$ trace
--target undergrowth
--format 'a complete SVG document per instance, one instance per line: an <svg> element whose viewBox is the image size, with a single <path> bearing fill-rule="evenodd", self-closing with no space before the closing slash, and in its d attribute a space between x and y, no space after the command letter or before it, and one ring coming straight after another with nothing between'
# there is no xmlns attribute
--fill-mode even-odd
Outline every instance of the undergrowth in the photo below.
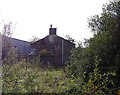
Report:
<svg viewBox="0 0 120 95"><path fill-rule="evenodd" d="M23 61L22 61L10 66L12 65L4 65L3 68L2 89L3 93L67 93L76 93L76 90L80 90L79 85L79 79L75 79L74 77L67 77L67 76L64 69L62 68L58 68L56 69L51 66L48 66L43 68L39 67L36 65L28 63L26 63Z"/></svg>

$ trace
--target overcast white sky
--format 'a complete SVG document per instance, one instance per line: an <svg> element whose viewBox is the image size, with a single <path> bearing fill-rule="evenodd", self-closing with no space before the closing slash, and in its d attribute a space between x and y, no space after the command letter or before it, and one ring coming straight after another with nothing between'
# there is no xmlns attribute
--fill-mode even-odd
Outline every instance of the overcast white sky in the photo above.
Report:
<svg viewBox="0 0 120 95"><path fill-rule="evenodd" d="M96 14L100 14L102 11L102 7L104 3L109 3L109 0L0 0L0 21L4 20L4 22L9 22L9 21L13 22L13 26L16 22L17 23L14 31L12 37L15 38L28 41L34 36L39 37L40 39L48 35L49 33L49 28L51 23L55 29L56 27L57 29L57 35L61 36L61 37L65 38L65 35L69 35L78 41L81 40L82 42L84 38L89 38L93 35L92 34L88 28L87 18L88 18Z"/></svg>

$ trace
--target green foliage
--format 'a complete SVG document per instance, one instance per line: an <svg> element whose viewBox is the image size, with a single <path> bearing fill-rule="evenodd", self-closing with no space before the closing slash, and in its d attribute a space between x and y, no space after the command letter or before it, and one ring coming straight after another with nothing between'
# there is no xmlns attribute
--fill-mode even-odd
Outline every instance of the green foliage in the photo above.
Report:
<svg viewBox="0 0 120 95"><path fill-rule="evenodd" d="M44 69L40 68L38 65L21 62L12 66L10 65L4 65L3 70L3 92L8 93L16 92L25 93L29 92L42 93L57 93L76 94L80 93L83 94L87 93L92 94L117 94L117 91L120 90L120 37L120 10L119 5L120 7L120 2L116 3L111 2L109 5L104 5L103 10L103 14L102 12L101 16L96 15L89 19L89 26L94 34L93 38L86 40L85 44L86 48L83 48L81 44L76 48L72 51L72 54L68 62L66 63L65 70L56 70L51 67ZM46 55L48 51L44 50L43 49L38 57L36 57L37 61L34 60L36 58L33 58L33 62L33 63L37 63L40 64L40 55ZM70 40L72 40L71 37Z"/></svg>
<svg viewBox="0 0 120 95"><path fill-rule="evenodd" d="M33 64L26 63L23 61L20 62L15 64L11 66L12 65L4 65L3 68L3 78L2 83L3 87L3 93L67 93L65 94L73 93L71 94L77 93L81 91L80 85L81 83L80 78L78 79L73 76L70 78L66 77L66 74L63 69L57 69L57 70L51 67L53 69L45 68L44 69L40 67L39 68L36 66L33 67ZM26 68L27 65L27 70Z"/></svg>
<svg viewBox="0 0 120 95"><path fill-rule="evenodd" d="M11 65L17 62L17 54L14 52L16 51L14 47L10 47L10 50L6 52L6 55L4 59L3 58L3 63L6 64L11 64Z"/></svg>
<svg viewBox="0 0 120 95"><path fill-rule="evenodd" d="M77 76L82 75L79 73L82 73L82 61L85 61L83 60L81 61L80 59L85 59L83 57L85 56L82 56L84 52L83 51L83 47L82 49L80 45L79 47L75 48L72 52L72 54L69 61L67 62L66 63L66 68L65 66L66 71L69 75L73 75L74 73L74 77L75 76L79 75ZM80 65L80 63L81 63L81 64Z"/></svg>
<svg viewBox="0 0 120 95"><path fill-rule="evenodd" d="M97 33L94 35L95 36L88 41L89 45L89 48L91 52L94 56L99 55L99 56L101 59L101 63L99 67L98 67L101 72L104 73L112 72L116 72L116 80L118 80L120 78L118 73L120 73L119 69L119 64L116 59L118 59L118 57L120 49L120 31L119 33L120 29L120 25L119 21L120 19L120 15L118 11L119 11L120 2L116 2L116 3L111 2L110 4L103 7L103 14L102 12L101 17L96 17L98 18L94 17L92 18L90 23L90 27L96 31ZM116 84L116 87L117 89L120 84L120 81L116 81L114 80ZM92 26L93 25L95 26Z"/></svg>
<svg viewBox="0 0 120 95"><path fill-rule="evenodd" d="M38 68L42 65L40 57L40 54L36 55L38 56L34 55L30 55L28 59L27 60L29 63L34 64L33 67L33 68L37 66Z"/></svg>
<svg viewBox="0 0 120 95"><path fill-rule="evenodd" d="M74 43L76 42L75 39L74 39L68 35L66 35L65 38L71 42Z"/></svg>
<svg viewBox="0 0 120 95"><path fill-rule="evenodd" d="M111 2L108 6L108 4L103 6L103 12L100 16L96 15L90 18L89 21L89 26L91 29L94 35L93 38L86 40L85 45L86 46L85 48L79 47L74 50L70 59L67 64L66 69L70 78L72 74L75 77L81 76L79 77L83 80L82 83L82 92L95 93L116 93L120 86L120 63L120 39L120 25L119 20L120 22L120 17L119 10L120 2L116 3Z"/></svg>
<svg viewBox="0 0 120 95"><path fill-rule="evenodd" d="M118 89L119 88L115 89L115 81L116 80L114 80L116 76L116 73L111 71L109 71L106 73L102 74L99 69L100 68L98 68L101 63L101 59L100 59L96 56L94 67L94 72L91 72L89 75L90 77L87 83L86 84L86 90L90 92L90 93L105 94L111 93L112 95L113 93L116 94Z"/></svg>
<svg viewBox="0 0 120 95"><path fill-rule="evenodd" d="M39 56L44 56L48 54L48 51L46 49L42 49L44 50L41 50L39 54L41 55Z"/></svg>

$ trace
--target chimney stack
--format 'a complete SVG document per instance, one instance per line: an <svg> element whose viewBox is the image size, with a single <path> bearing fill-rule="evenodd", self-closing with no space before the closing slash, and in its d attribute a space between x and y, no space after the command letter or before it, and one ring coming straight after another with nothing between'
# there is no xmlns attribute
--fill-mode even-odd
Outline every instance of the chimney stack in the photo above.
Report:
<svg viewBox="0 0 120 95"><path fill-rule="evenodd" d="M51 23L50 28L52 28L52 24Z"/></svg>
<svg viewBox="0 0 120 95"><path fill-rule="evenodd" d="M52 24L51 23L49 30L49 35L56 35L56 28L52 28Z"/></svg>

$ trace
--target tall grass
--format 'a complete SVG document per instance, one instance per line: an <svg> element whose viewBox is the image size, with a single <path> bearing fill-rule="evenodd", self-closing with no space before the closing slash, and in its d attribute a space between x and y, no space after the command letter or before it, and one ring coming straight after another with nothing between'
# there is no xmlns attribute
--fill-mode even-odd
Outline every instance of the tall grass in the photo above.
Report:
<svg viewBox="0 0 120 95"><path fill-rule="evenodd" d="M51 66L45 67L46 68L37 67L39 66L32 64L24 62L26 61L22 61L10 66L12 65L4 65L3 68L3 93L68 93L69 90L71 90L72 85L75 85L73 80L72 80L69 78L67 78L65 73L63 69L56 69Z"/></svg>

